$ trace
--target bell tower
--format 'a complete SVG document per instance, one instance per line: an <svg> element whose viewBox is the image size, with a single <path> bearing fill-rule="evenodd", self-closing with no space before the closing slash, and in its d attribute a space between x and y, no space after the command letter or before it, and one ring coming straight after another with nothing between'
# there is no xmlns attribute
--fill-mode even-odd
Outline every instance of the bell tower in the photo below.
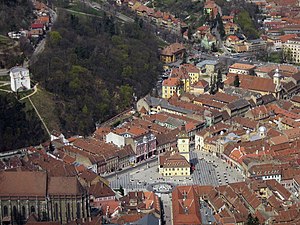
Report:
<svg viewBox="0 0 300 225"><path fill-rule="evenodd" d="M177 142L178 152L179 150L180 155L184 156L188 162L190 162L189 149L189 138L187 132L185 131L185 127L186 126L182 125L181 130L178 135Z"/></svg>

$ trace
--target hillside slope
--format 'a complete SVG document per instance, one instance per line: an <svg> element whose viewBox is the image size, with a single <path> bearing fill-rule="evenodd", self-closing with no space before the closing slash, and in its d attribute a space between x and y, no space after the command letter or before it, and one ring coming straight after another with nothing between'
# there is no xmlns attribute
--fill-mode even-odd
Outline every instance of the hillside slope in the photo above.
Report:
<svg viewBox="0 0 300 225"><path fill-rule="evenodd" d="M0 3L0 34L5 35L10 31L14 31L20 29L20 28L27 29L29 28L31 17L32 19L32 10L33 6L31 0L1 0Z"/></svg>
<svg viewBox="0 0 300 225"><path fill-rule="evenodd" d="M148 93L153 87L161 66L159 60L156 38L147 32L147 28L140 24L119 24L111 17L105 16L100 18L76 16L60 10L58 20L49 34L45 50L39 57L38 61L32 65L31 69L35 79L48 91L56 96L56 115L59 119L61 124L61 131L67 134L89 134L93 131L96 122L103 121L132 106L134 94L139 97Z"/></svg>

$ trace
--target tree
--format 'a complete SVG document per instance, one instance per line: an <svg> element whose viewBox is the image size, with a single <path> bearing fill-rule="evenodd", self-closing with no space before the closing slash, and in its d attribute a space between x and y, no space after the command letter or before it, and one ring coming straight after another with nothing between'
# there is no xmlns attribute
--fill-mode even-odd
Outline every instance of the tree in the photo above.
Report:
<svg viewBox="0 0 300 225"><path fill-rule="evenodd" d="M213 42L211 46L211 51L213 52L217 52L218 50L215 43Z"/></svg>
<svg viewBox="0 0 300 225"><path fill-rule="evenodd" d="M162 68L157 52L158 44L154 36L148 29L146 23L125 24L118 26L119 22L107 15L100 18L89 19L77 16L71 17L67 12L62 12L51 29L52 35L52 41L58 41L58 45L48 44L35 62L31 66L32 72L36 81L55 97L54 102L60 106L53 112L60 121L61 132L67 135L87 135L94 131L95 122L107 120L133 105L133 91L138 98L145 95L151 91ZM47 38L51 38L50 33Z"/></svg>
<svg viewBox="0 0 300 225"><path fill-rule="evenodd" d="M50 37L50 41L51 45L57 45L60 41L62 38L62 37L58 31L53 31L49 32Z"/></svg>
<svg viewBox="0 0 300 225"><path fill-rule="evenodd" d="M42 125L35 112L33 109L26 109L25 104L18 101L13 94L1 94L0 97L0 152L19 148L32 145L36 145L44 141L47 137L45 132L42 128Z"/></svg>
<svg viewBox="0 0 300 225"><path fill-rule="evenodd" d="M187 32L188 40L190 40L191 41L193 37L192 38L193 30L194 30L192 26L189 26Z"/></svg>
<svg viewBox="0 0 300 225"><path fill-rule="evenodd" d="M211 76L211 83L210 82L211 86L210 84L210 89L209 93L211 94L215 94L216 90L216 76L212 76L214 77Z"/></svg>
<svg viewBox="0 0 300 225"><path fill-rule="evenodd" d="M186 64L187 63L187 59L188 55L186 51L185 53L184 51L182 59L182 64Z"/></svg>
<svg viewBox="0 0 300 225"><path fill-rule="evenodd" d="M234 81L234 85L235 87L239 87L240 85L239 77L240 76L236 75Z"/></svg>
<svg viewBox="0 0 300 225"><path fill-rule="evenodd" d="M122 186L120 184L119 191L120 192L123 197L124 195L124 190Z"/></svg>
<svg viewBox="0 0 300 225"><path fill-rule="evenodd" d="M260 224L258 218L256 217L254 218L251 213L250 215L249 213L247 223L245 224L250 225L259 225Z"/></svg>
<svg viewBox="0 0 300 225"><path fill-rule="evenodd" d="M223 82L222 73L220 69L218 69L217 78L217 83L216 81L217 89L222 88L223 88Z"/></svg>
<svg viewBox="0 0 300 225"><path fill-rule="evenodd" d="M290 48L286 48L288 49L284 50L283 55L284 60L289 63L292 62L292 52Z"/></svg>
<svg viewBox="0 0 300 225"><path fill-rule="evenodd" d="M235 22L238 23L242 30L249 39L255 39L259 37L259 34L256 27L255 28L254 22L251 17L248 11L244 10L237 14L237 15L235 18Z"/></svg>
<svg viewBox="0 0 300 225"><path fill-rule="evenodd" d="M218 13L215 20L217 25L217 28L221 38L222 40L225 36L225 33L223 21L219 13Z"/></svg>

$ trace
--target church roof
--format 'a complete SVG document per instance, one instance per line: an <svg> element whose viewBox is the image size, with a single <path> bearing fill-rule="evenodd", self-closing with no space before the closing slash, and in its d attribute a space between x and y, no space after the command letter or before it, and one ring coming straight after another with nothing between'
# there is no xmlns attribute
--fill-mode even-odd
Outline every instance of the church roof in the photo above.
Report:
<svg viewBox="0 0 300 225"><path fill-rule="evenodd" d="M0 196L46 196L46 183L47 177L45 172L19 171L2 171L4 172L0 172Z"/></svg>

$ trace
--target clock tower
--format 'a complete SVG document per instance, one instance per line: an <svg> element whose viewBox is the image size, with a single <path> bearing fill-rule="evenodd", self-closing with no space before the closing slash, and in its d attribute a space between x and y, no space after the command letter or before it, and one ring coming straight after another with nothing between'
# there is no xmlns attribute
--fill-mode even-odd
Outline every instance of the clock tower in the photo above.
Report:
<svg viewBox="0 0 300 225"><path fill-rule="evenodd" d="M187 132L185 131L185 127L186 126L182 125L181 130L178 135L177 142L178 152L179 150L180 155L184 156L188 162L190 162L189 149L189 138Z"/></svg>

